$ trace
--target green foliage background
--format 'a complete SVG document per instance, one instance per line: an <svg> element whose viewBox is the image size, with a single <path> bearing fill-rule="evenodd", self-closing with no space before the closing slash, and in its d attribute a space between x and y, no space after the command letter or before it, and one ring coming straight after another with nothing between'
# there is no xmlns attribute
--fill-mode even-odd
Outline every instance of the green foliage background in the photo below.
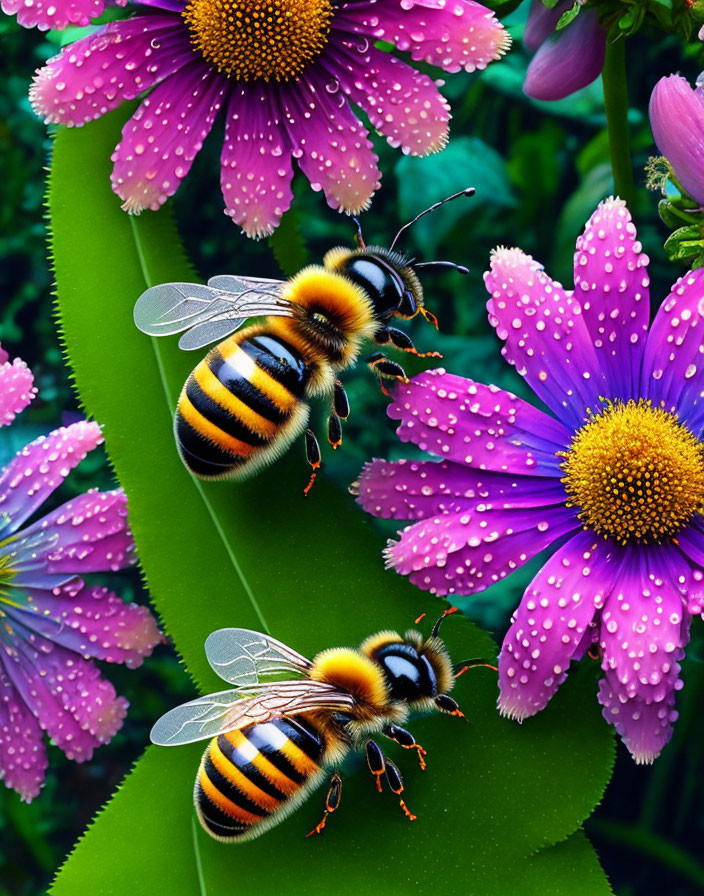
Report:
<svg viewBox="0 0 704 896"><path fill-rule="evenodd" d="M168 346L160 350L165 383L157 375L154 348L130 327L126 311L146 278L169 279L184 262L151 254L156 243L175 239L168 215L147 215L128 225L107 189L77 198L54 195L65 216L55 244L62 316L83 401L105 425L110 458L130 495L135 529L152 595L191 675L190 680L166 646L139 672L109 675L133 703L128 727L85 768L68 763L53 749L48 784L38 801L26 808L11 794L0 792L1 882L11 894L42 894L53 869L144 747L149 725L164 709L211 685L201 652L205 634L222 623L263 627L248 593L276 635L310 653L329 643L349 643L379 626L405 626L435 603L373 565L381 542L351 510L343 490L369 456L401 454L377 389L361 369L347 379L353 408L343 447L326 465L327 480L305 506L297 498L306 467L296 452L256 483L236 492L196 487L184 474L171 448L166 396L176 392L192 362ZM295 882L315 865L344 893L367 886L371 869L383 875L383 892L407 891L410 883L441 884L449 892L510 892L517 879L527 892L608 893L583 834L571 834L599 797L609 772L608 735L595 706L595 670L585 667L536 725L503 723L493 711L494 683L484 670L460 681L459 696L472 718L470 727L432 717L413 727L433 760L424 776L408 768L408 798L420 821L409 827L390 799L378 799L362 769L351 769L340 812L320 845L300 838L320 813L316 798L257 847L224 850L190 828L189 794L199 750L150 751L56 880L55 894L125 892L124 874L179 893L218 892L251 874L270 855L280 855ZM384 185L363 222L368 242L387 243L393 228L428 203L471 182L477 197L412 230L407 248L427 260L437 253L472 267L468 280L438 275L428 288L429 304L441 319L442 335L420 325L412 331L417 344L442 350L447 368L522 391L502 361L486 319L481 278L490 248L500 243L518 244L569 283L574 238L598 200L612 190L599 84L550 107L528 101L519 91L527 59L518 45L506 61L479 76L453 75L443 89L453 105L453 140L444 154L424 160L406 159L377 140ZM33 365L42 398L12 431L17 446L58 421L60 412L77 408L61 357L51 310L40 210L48 146L23 97L32 68L57 49L51 34L44 38L8 26L3 61L12 73L1 103L3 167L9 188L2 196L3 301L0 305L0 339ZM618 894L695 893L704 883L704 871L697 858L702 836L702 736L695 711L704 691L701 637L695 624L675 738L654 769L640 769L620 755L615 778L588 828ZM217 182L218 134L212 135L174 203L178 228L199 275L228 271L278 276L271 252L285 271L320 256L331 244L351 242L352 229L300 180L296 185L296 212L273 247L244 240L222 213ZM631 43L632 132L640 169L653 149L644 110L654 80L679 66L681 49L673 39L645 33ZM485 594L464 601L467 614L499 639L535 563ZM663 297L676 272L664 260L654 198L641 189L635 219L652 262L653 297ZM65 176L91 151L99 154L104 124L59 137ZM467 656L489 647L468 624L447 622L450 644ZM76 493L108 476L98 457L83 465L66 488ZM267 527L288 545L274 564L259 562ZM97 272L93 321L71 300ZM137 576L121 588L128 597L141 591ZM533 812L547 794L555 814ZM252 527L240 525L256 519L263 506L273 514ZM230 538L213 537L213 514ZM685 74L696 76L696 61L682 61ZM100 232L96 221L114 221L115 230ZM416 861L419 854L434 856L425 867ZM520 36L521 9L511 31ZM193 558L194 542L207 547Z"/></svg>

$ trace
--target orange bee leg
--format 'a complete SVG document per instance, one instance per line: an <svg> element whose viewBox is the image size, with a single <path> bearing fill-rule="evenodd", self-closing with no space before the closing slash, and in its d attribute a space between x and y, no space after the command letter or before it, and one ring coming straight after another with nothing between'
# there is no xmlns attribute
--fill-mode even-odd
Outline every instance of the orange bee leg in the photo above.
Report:
<svg viewBox="0 0 704 896"><path fill-rule="evenodd" d="M459 707L456 701L452 698L445 694L439 694L434 700L436 706L440 711L466 720L466 717Z"/></svg>
<svg viewBox="0 0 704 896"><path fill-rule="evenodd" d="M309 427L305 433L306 458L312 469L311 476L307 485L304 489L304 497L307 497L314 483L321 465L321 456L319 444L315 435Z"/></svg>
<svg viewBox="0 0 704 896"><path fill-rule="evenodd" d="M383 379L391 379L402 382L408 382L408 378L402 366L380 353L372 355L367 362L369 369L379 377L379 382L382 392L387 395L389 394L383 383Z"/></svg>
<svg viewBox="0 0 704 896"><path fill-rule="evenodd" d="M376 781L376 785L378 792L382 792L381 778L384 774L386 770L386 763L382 751L376 742L370 739L365 742L365 750L367 761L370 771L375 777Z"/></svg>
<svg viewBox="0 0 704 896"><path fill-rule="evenodd" d="M376 344L383 345L391 344L396 348L400 350L417 356L423 358L429 357L442 358L442 354L438 352L419 352L410 337L404 332L398 329L390 327L383 327L374 334L373 340Z"/></svg>
<svg viewBox="0 0 704 896"><path fill-rule="evenodd" d="M416 749L421 770L426 770L426 765L425 757L428 752L419 744L415 740L414 736L407 730L399 726L391 724L385 727L382 731L384 735L400 745L405 749Z"/></svg>
<svg viewBox="0 0 704 896"><path fill-rule="evenodd" d="M399 770L393 763L387 761L386 766L386 778L390 788L395 795L399 796L399 803L403 812L411 822L416 820L417 816L412 813L408 808L405 802L400 796L404 789L403 780Z"/></svg>
<svg viewBox="0 0 704 896"><path fill-rule="evenodd" d="M326 825L328 817L339 807L341 798L342 784L342 778L336 771L331 778L326 800L325 810L321 821L305 836L308 837L319 834L322 832Z"/></svg>

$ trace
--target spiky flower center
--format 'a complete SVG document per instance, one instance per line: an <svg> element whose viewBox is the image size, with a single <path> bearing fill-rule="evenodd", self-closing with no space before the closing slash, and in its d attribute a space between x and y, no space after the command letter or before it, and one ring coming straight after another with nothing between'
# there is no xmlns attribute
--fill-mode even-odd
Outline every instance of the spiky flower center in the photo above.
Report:
<svg viewBox="0 0 704 896"><path fill-rule="evenodd" d="M15 572L12 568L10 563L11 559L9 555L2 553L2 547L7 542L0 542L0 605L9 600L9 592L8 587L15 576ZM5 615L0 607L0 617Z"/></svg>
<svg viewBox="0 0 704 896"><path fill-rule="evenodd" d="M284 82L294 79L308 65L320 55L328 40L333 10L331 0L191 0L182 12L190 32L191 42L207 61L229 77L244 82L256 80Z"/></svg>
<svg viewBox="0 0 704 896"><path fill-rule="evenodd" d="M575 434L562 466L569 505L579 508L578 515L584 526L621 544L632 542L661 542L674 538L693 516L704 509L704 446L675 415L653 406L645 400L624 402L616 401L594 416Z"/></svg>

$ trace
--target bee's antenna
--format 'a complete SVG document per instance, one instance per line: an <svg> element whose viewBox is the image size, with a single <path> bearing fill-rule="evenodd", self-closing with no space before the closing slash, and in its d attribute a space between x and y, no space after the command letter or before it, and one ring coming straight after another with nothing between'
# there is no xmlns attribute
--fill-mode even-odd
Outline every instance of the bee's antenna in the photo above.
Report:
<svg viewBox="0 0 704 896"><path fill-rule="evenodd" d="M484 667L492 670L498 673L498 667L489 663L485 659L481 659L472 659L453 665L454 678L458 678L467 671L474 668Z"/></svg>
<svg viewBox="0 0 704 896"><path fill-rule="evenodd" d="M358 248L362 249L366 249L366 244L363 236L361 224L357 216L352 216L351 219L356 227L355 240Z"/></svg>
<svg viewBox="0 0 704 896"><path fill-rule="evenodd" d="M459 611L457 607L451 607L446 610L443 613L440 617L436 622L431 632L431 637L437 637L441 624L446 617Z"/></svg>
<svg viewBox="0 0 704 896"><path fill-rule="evenodd" d="M462 190L432 205L417 215L410 221L401 227L394 238L390 247L390 251L393 250L397 242L402 234L421 218L447 203L463 196L470 197L475 193L475 188L470 187Z"/></svg>
<svg viewBox="0 0 704 896"><path fill-rule="evenodd" d="M459 273L465 275L470 273L469 269L466 266L460 265L450 261L436 260L435 261L425 262L412 265L414 270L431 266L438 266L447 267L453 269Z"/></svg>

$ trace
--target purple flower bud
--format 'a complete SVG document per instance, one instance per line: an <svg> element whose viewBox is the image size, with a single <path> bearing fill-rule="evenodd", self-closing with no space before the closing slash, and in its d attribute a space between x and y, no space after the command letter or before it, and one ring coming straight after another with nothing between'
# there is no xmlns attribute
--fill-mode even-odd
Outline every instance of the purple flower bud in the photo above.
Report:
<svg viewBox="0 0 704 896"><path fill-rule="evenodd" d="M561 99L588 85L600 75L604 63L606 47L606 33L599 24L597 14L591 9L580 13L572 23L555 35L542 43L529 65L523 87L525 93L535 99L551 101Z"/></svg>
<svg viewBox="0 0 704 896"><path fill-rule="evenodd" d="M704 90L700 85L693 89L686 79L677 75L660 78L651 95L649 110L651 129L659 151L668 159L676 177L688 193L700 204L704 206Z"/></svg>
<svg viewBox="0 0 704 896"><path fill-rule="evenodd" d="M572 5L572 0L561 0L552 10L545 6L542 0L533 0L523 34L523 43L530 52L535 52L540 46L554 31L561 17Z"/></svg>

